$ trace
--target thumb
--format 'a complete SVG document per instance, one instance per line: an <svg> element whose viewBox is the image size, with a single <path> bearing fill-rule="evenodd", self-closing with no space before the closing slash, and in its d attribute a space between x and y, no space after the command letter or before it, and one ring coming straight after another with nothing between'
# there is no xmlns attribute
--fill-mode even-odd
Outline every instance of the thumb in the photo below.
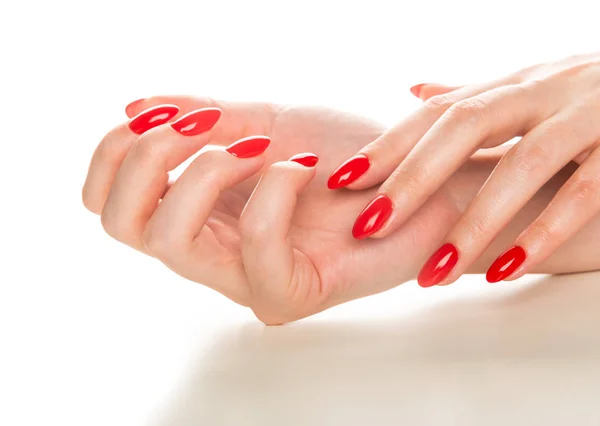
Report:
<svg viewBox="0 0 600 426"><path fill-rule="evenodd" d="M322 306L321 284L318 272L308 257L293 247L289 234L298 196L308 185L314 177L317 158L314 154L302 154L287 161L272 164L265 172L240 217L241 249L244 268L247 272L251 295L251 305L257 317L266 324L273 325L293 321L317 312L316 306Z"/></svg>

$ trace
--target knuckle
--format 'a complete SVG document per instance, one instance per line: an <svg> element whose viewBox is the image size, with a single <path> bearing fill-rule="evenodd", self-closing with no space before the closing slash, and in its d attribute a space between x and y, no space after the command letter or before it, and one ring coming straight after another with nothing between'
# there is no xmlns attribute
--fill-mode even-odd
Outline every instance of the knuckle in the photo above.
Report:
<svg viewBox="0 0 600 426"><path fill-rule="evenodd" d="M107 136L98 146L94 154L96 160L100 163L108 162L112 162L116 159L121 157L124 147L120 140L116 139L117 138Z"/></svg>
<svg viewBox="0 0 600 426"><path fill-rule="evenodd" d="M272 227L272 222L269 217L258 213L256 209L252 208L244 211L241 216L238 223L241 236L244 243L252 245L259 245L267 243L270 238L270 234ZM263 173L262 181L278 181L280 185L280 189L284 187L289 188L288 183L291 181L298 170L292 166L286 161L274 163Z"/></svg>
<svg viewBox="0 0 600 426"><path fill-rule="evenodd" d="M526 232L530 235L535 237L534 238L539 244L543 244L548 241L556 239L560 239L560 226L554 226L546 220L538 220L532 224Z"/></svg>
<svg viewBox="0 0 600 426"><path fill-rule="evenodd" d="M583 175L574 179L568 183L566 189L571 198L577 201L588 201L597 203L600 202L600 176Z"/></svg>
<svg viewBox="0 0 600 426"><path fill-rule="evenodd" d="M423 105L426 109L436 112L439 115L443 114L446 111L453 105L459 101L454 94L449 93L447 94L442 94L434 96L425 101Z"/></svg>
<svg viewBox="0 0 600 426"><path fill-rule="evenodd" d="M489 105L486 101L478 97L475 97L466 99L456 103L449 108L445 115L448 119L469 122L479 122L485 118Z"/></svg>
<svg viewBox="0 0 600 426"><path fill-rule="evenodd" d="M226 165L228 160L231 160L232 156L222 149L208 149L197 157L192 164L194 167L202 170L202 174L208 179L216 179L223 174L222 170L218 165Z"/></svg>
<svg viewBox="0 0 600 426"><path fill-rule="evenodd" d="M553 161L553 156L549 150L540 143L517 143L506 156L506 160L517 172L521 177L525 178L547 168Z"/></svg>
<svg viewBox="0 0 600 426"><path fill-rule="evenodd" d="M519 84L518 86L520 90L524 92L533 96L540 96L551 91L553 82L551 78L533 78Z"/></svg>
<svg viewBox="0 0 600 426"><path fill-rule="evenodd" d="M147 250L154 256L160 259L169 259L180 253L184 250L182 243L167 229L158 229L150 225L144 232L142 238L143 243Z"/></svg>
<svg viewBox="0 0 600 426"><path fill-rule="evenodd" d="M597 66L597 62L591 61L587 61L585 62L577 63L571 66L566 68L562 71L558 73L557 77L563 76L568 78L581 76L583 74L587 74L590 70L594 70Z"/></svg>
<svg viewBox="0 0 600 426"><path fill-rule="evenodd" d="M488 218L483 217L479 217L477 218L471 219L468 223L464 225L464 228L462 240L469 245L474 242L481 241L484 236L489 234L490 230L490 226Z"/></svg>
<svg viewBox="0 0 600 426"><path fill-rule="evenodd" d="M138 161L144 164L153 162L162 155L160 147L161 147L161 143L154 143L154 141L147 138L148 133L145 134L140 136L134 143L132 149L134 155ZM160 140L156 140L156 142L160 142Z"/></svg>
<svg viewBox="0 0 600 426"><path fill-rule="evenodd" d="M512 73L512 74L508 76L507 80L511 83L516 84L522 83L527 81L534 72L538 70L539 66L537 65L533 65Z"/></svg>
<svg viewBox="0 0 600 426"><path fill-rule="evenodd" d="M267 242L269 239L269 234L271 226L268 220L263 220L260 218L252 217L247 214L242 214L239 223L240 234L243 242L252 246L257 246Z"/></svg>
<svg viewBox="0 0 600 426"><path fill-rule="evenodd" d="M386 183L381 189L384 192L394 193L395 192L391 187L397 188L404 192L418 191L422 191L425 183L429 181L432 174L431 169L425 164L415 164L408 167L400 167L395 170L394 171Z"/></svg>
<svg viewBox="0 0 600 426"><path fill-rule="evenodd" d="M112 214L111 212L106 209L101 213L101 223L103 228L108 235L119 241L124 242L127 240L128 230L129 232L129 227Z"/></svg>

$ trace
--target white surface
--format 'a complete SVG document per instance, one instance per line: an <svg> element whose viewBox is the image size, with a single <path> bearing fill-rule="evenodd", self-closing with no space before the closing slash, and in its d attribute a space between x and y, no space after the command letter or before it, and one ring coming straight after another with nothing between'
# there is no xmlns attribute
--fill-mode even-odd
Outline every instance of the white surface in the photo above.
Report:
<svg viewBox="0 0 600 426"><path fill-rule="evenodd" d="M263 328L251 314L202 286L184 281L154 261L117 244L103 234L98 220L81 207L80 189L94 145L109 128L124 119L122 107L132 99L157 93L199 93L221 98L323 104L365 114L391 124L419 103L408 95L408 86L424 81L459 83L488 79L532 63L598 48L597 15L588 1L561 3L510 1L495 4L471 1L365 2L203 1L37 1L0 3L2 127L0 176L4 183L0 214L1 261L0 284L0 425L128 425L399 425L599 425L600 373L600 274L526 279L514 284L485 285L481 277L466 277L450 288L421 290L412 282L382 295L341 306L310 319L282 328Z"/></svg>

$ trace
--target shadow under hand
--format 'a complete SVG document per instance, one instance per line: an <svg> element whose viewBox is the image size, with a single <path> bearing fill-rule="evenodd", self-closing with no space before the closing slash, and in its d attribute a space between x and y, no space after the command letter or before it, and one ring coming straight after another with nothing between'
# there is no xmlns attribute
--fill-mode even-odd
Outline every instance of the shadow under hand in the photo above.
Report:
<svg viewBox="0 0 600 426"><path fill-rule="evenodd" d="M492 292L467 299L455 299L433 304L403 317L374 322L344 322L306 321L282 327L267 328L258 324L241 327L224 336L195 367L190 380L178 394L160 422L159 426L218 425L360 425L405 424L409 425L556 424L599 425L600 415L595 408L600 390L600 273L545 277L509 294Z"/></svg>

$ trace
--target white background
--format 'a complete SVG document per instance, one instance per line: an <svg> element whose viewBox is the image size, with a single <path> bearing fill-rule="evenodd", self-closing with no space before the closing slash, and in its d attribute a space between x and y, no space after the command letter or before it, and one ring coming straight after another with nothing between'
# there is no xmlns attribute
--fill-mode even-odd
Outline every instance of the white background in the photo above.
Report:
<svg viewBox="0 0 600 426"><path fill-rule="evenodd" d="M455 287L422 291L412 282L382 295L347 304L291 326L265 329L248 312L202 286L185 281L152 260L104 236L99 220L81 206L80 191L92 151L104 133L125 118L123 108L130 100L154 94L189 93L228 99L320 104L357 112L391 124L418 105L407 89L418 82L467 83L492 78L533 63L598 49L600 33L594 2L500 1L265 1L261 0L133 1L5 1L0 2L0 174L3 184L0 213L0 425L104 426L373 424L448 425L519 424L600 425L600 308L600 274L525 279L506 286L485 286L481 277L464 277Z"/></svg>

